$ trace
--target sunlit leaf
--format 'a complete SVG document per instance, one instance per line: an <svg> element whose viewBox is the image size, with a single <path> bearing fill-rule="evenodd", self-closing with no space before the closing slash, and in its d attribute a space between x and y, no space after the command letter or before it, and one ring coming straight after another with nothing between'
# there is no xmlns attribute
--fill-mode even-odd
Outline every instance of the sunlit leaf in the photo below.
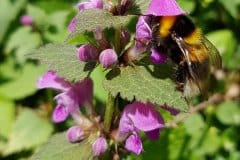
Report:
<svg viewBox="0 0 240 160"><path fill-rule="evenodd" d="M48 44L48 45L41 47L40 48L35 50L30 54L28 56L29 58L38 60L43 64L47 65L49 69L57 72L59 76L63 77L69 80L81 80L88 76L89 72L93 70L95 66L95 63L86 63L79 60L78 59L76 55L77 49L74 45L54 44Z"/></svg>
<svg viewBox="0 0 240 160"><path fill-rule="evenodd" d="M41 117L31 110L27 109L24 109L19 115L17 118L15 123L8 143L6 148L5 149L4 154L7 155L24 150L30 149L38 146L42 144L47 141L53 130L53 126L51 124L48 120Z"/></svg>
<svg viewBox="0 0 240 160"><path fill-rule="evenodd" d="M137 66L133 67L129 66L127 67L123 67L119 69L112 70L107 76L107 79L103 82L104 88L114 96L118 95L119 93L121 97L131 101L135 98L136 100L144 102L150 101L151 102L160 105L167 104L176 108L183 111L187 111L187 104L180 92L176 91L176 84L168 77L171 77L171 73L168 72L166 67L162 66L157 70L150 66L146 67L142 66Z"/></svg>
<svg viewBox="0 0 240 160"><path fill-rule="evenodd" d="M90 160L97 159L93 157L93 155L91 145L86 138L85 140L84 140L79 143L70 143L66 138L66 133L64 132L65 133L60 133L55 135L51 138L49 142L44 145L35 153L31 159L32 160L78 160Z"/></svg>

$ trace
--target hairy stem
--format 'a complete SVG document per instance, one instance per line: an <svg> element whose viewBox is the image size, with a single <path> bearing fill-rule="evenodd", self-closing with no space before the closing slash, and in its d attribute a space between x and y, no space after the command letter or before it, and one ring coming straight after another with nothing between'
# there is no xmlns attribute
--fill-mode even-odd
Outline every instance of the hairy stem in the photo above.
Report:
<svg viewBox="0 0 240 160"><path fill-rule="evenodd" d="M107 134L110 130L112 118L114 110L114 102L115 100L113 96L109 93L108 96L108 98L105 110L104 121L104 129Z"/></svg>
<svg viewBox="0 0 240 160"><path fill-rule="evenodd" d="M175 120L172 121L165 124L165 127L168 128L173 128L175 127L180 123L191 115L204 109L210 105L211 104L219 103L223 101L225 97L220 94L215 94L206 101L203 102L194 107L190 107L190 111L188 113L184 113L177 116Z"/></svg>

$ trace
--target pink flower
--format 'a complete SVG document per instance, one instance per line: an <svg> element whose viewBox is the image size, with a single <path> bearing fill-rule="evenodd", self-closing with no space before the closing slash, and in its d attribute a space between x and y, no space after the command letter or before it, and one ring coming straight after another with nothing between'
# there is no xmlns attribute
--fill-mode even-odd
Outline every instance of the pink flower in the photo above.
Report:
<svg viewBox="0 0 240 160"><path fill-rule="evenodd" d="M133 151L134 153L139 154L142 150L140 137L138 135L139 130L144 131L149 138L153 140L155 140L159 137L160 129L164 127L164 122L159 112L156 111L154 106L153 105L149 103L145 104L140 102L134 102L134 103L127 105L124 110L119 124L119 139L122 139L122 137L127 137L130 133L130 139L127 139L125 146L129 151ZM132 144L137 144L135 145Z"/></svg>
<svg viewBox="0 0 240 160"><path fill-rule="evenodd" d="M98 156L105 152L106 152L106 151L108 147L108 145L106 139L104 137L100 137L98 138L97 138L95 142L92 144L92 148L94 155L94 156Z"/></svg>
<svg viewBox="0 0 240 160"><path fill-rule="evenodd" d="M78 50L77 56L79 59L80 60L85 62L94 61L98 59L98 55L99 55L97 48L95 46L88 44L89 45L84 45L80 46L80 48Z"/></svg>
<svg viewBox="0 0 240 160"><path fill-rule="evenodd" d="M175 0L152 0L149 5L146 12L144 13L147 14L148 14L156 16L172 16L185 14L187 13L183 11L179 6Z"/></svg>
<svg viewBox="0 0 240 160"><path fill-rule="evenodd" d="M66 136L67 134L67 137L68 141L73 142L71 143L77 142L84 139L85 138L84 136L84 132L81 127L77 126L74 126L69 129L68 130Z"/></svg>
<svg viewBox="0 0 240 160"><path fill-rule="evenodd" d="M31 16L27 15L22 15L24 16L21 16L20 20L21 24L26 25L32 25L33 24L33 20Z"/></svg>
<svg viewBox="0 0 240 160"><path fill-rule="evenodd" d="M69 114L73 117L79 113L79 106L83 105L85 103L91 103L91 102L93 95L93 84L91 79L87 78L74 84L72 84L66 81L62 78L58 76L57 75L54 71L49 71L37 80L37 87L41 89L46 88L52 88L61 91L61 93L54 97L57 102L57 105L54 110L52 118L54 122L58 123L63 121L67 118Z"/></svg>
<svg viewBox="0 0 240 160"><path fill-rule="evenodd" d="M108 68L114 66L118 61L118 57L116 53L113 49L105 49L107 50L103 50L100 54L99 58L99 62L103 65L104 68Z"/></svg>
<svg viewBox="0 0 240 160"><path fill-rule="evenodd" d="M157 49L152 48L151 50L151 54L150 59L152 63L157 64L161 64L166 63L167 59L167 53L161 53L156 50Z"/></svg>

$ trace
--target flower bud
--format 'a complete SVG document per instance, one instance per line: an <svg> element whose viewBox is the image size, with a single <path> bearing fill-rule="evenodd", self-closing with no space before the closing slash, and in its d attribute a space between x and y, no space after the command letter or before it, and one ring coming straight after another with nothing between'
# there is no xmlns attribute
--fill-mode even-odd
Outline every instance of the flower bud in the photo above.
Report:
<svg viewBox="0 0 240 160"><path fill-rule="evenodd" d="M118 57L116 53L113 49L108 49L104 50L100 53L99 60L101 64L102 64L104 68L108 68L113 66L114 65L118 62Z"/></svg>
<svg viewBox="0 0 240 160"><path fill-rule="evenodd" d="M84 131L78 126L74 126L69 129L68 130L66 136L67 134L67 137L68 141L73 142L71 143L77 142L83 139L84 139Z"/></svg>
<svg viewBox="0 0 240 160"><path fill-rule="evenodd" d="M166 62L167 60L167 54L165 53L159 53L156 49L152 48L151 51L152 52L150 58L151 62L155 64L162 64Z"/></svg>
<svg viewBox="0 0 240 160"><path fill-rule="evenodd" d="M82 45L78 50L77 56L79 59L80 60L86 62L93 61L98 59L98 52L97 48L92 45L88 44L89 45Z"/></svg>
<svg viewBox="0 0 240 160"><path fill-rule="evenodd" d="M100 155L106 151L108 146L106 139L103 137L99 137L92 145L92 149L95 156L99 156Z"/></svg>
<svg viewBox="0 0 240 160"><path fill-rule="evenodd" d="M31 17L27 15L22 15L24 16L21 16L20 20L21 24L26 25L32 25L33 24L33 20L32 17Z"/></svg>

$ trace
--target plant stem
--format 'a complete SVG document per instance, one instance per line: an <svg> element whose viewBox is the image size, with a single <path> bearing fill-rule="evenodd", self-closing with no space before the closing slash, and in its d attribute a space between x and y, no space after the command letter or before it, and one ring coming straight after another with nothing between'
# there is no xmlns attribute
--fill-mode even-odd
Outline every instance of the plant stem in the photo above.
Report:
<svg viewBox="0 0 240 160"><path fill-rule="evenodd" d="M111 123L114 110L114 102L115 100L113 96L109 93L108 96L108 98L105 110L104 121L104 131L107 133L110 131Z"/></svg>

